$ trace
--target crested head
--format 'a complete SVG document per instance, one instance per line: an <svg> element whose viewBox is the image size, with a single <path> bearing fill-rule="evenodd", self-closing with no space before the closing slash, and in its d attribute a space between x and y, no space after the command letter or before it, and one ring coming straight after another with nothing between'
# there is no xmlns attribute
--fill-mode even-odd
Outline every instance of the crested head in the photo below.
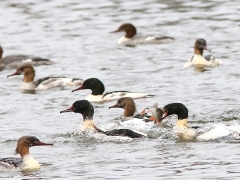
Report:
<svg viewBox="0 0 240 180"><path fill-rule="evenodd" d="M33 136L25 136L21 137L18 141L17 146L15 152L16 154L20 154L22 156L26 154L29 154L29 148L33 146L39 146L48 145L52 145L54 144L44 143L42 142L37 138Z"/></svg>
<svg viewBox="0 0 240 180"><path fill-rule="evenodd" d="M79 90L85 89L89 89L92 90L92 95L102 95L105 90L104 84L98 79L96 78L90 78L86 80L85 80L82 85L78 88L74 90L71 91L73 92Z"/></svg>
<svg viewBox="0 0 240 180"><path fill-rule="evenodd" d="M67 110L60 111L60 113L71 112L78 113L82 114L83 118L83 120L91 119L89 120L93 119L94 109L92 105L89 101L85 100L78 100L80 101L75 101L70 108L66 109Z"/></svg>
<svg viewBox="0 0 240 180"><path fill-rule="evenodd" d="M7 76L8 77L17 75L21 75L22 73L24 74L24 78L23 81L26 82L32 82L34 79L35 75L35 71L32 65L33 64L28 63L24 63L20 65L15 72L15 73L12 74Z"/></svg>
<svg viewBox="0 0 240 180"><path fill-rule="evenodd" d="M116 30L111 33L118 32L126 32L126 33L125 37L128 38L132 38L137 32L137 31L134 25L130 23L125 23L123 24Z"/></svg>
<svg viewBox="0 0 240 180"><path fill-rule="evenodd" d="M169 104L163 107L162 110L163 115L164 115L162 119L166 118L168 116L175 114L178 116L178 120L180 120L187 119L188 117L188 109L181 103L172 103L170 104Z"/></svg>
<svg viewBox="0 0 240 180"><path fill-rule="evenodd" d="M194 53L196 54L203 55L203 50L207 50L210 51L207 47L207 43L205 39L199 38L201 39L197 39L194 45Z"/></svg>
<svg viewBox="0 0 240 180"><path fill-rule="evenodd" d="M110 109L111 108L120 108L124 109L124 117L128 117L133 116L136 110L136 106L134 100L130 97L123 97L125 98L120 98L115 105L112 106L108 108Z"/></svg>
<svg viewBox="0 0 240 180"><path fill-rule="evenodd" d="M3 52L4 52L2 47L0 45L0 61L2 58Z"/></svg>

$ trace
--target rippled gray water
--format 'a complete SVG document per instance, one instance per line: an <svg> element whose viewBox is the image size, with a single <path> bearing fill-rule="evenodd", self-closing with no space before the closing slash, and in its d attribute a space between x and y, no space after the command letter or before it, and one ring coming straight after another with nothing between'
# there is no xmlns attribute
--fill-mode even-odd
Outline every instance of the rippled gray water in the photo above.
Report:
<svg viewBox="0 0 240 180"><path fill-rule="evenodd" d="M37 78L52 75L67 76L86 79L92 77L97 77L103 81L107 91L116 90L126 90L144 92L157 95L153 98L135 100L139 111L144 108L158 102L160 107L173 102L182 102L189 108L189 123L196 125L205 125L221 122L225 124L238 123L240 117L239 68L239 42L240 22L239 15L240 5L238 0L227 1L223 0L193 1L175 0L122 1L118 0L86 1L70 0L60 1L54 0L48 1L38 0L34 1L26 0L19 1L9 0L1 0L0 5L0 43L5 49L5 55L21 53L37 55L49 58L57 63L52 66L39 66L35 68L37 72ZM0 178L31 179L51 179L55 178L84 179L236 179L240 176L239 163L240 156L239 149L239 141L226 139L207 142L179 142L172 132L172 127L176 122L176 117L166 119L161 127L155 128L152 133L156 133L156 138L124 141L108 140L82 134L77 128L82 121L81 116L73 113L59 114L59 111L68 107L76 100L84 99L89 90L71 93L71 88L60 88L32 93L21 91L19 87L22 77L6 78L14 70L5 70L0 73L1 82L0 89L1 107L0 111L1 123L0 129L1 135L0 143L1 157L13 156L17 139L24 135L35 135L41 140L54 143L54 147L31 147L31 154L43 165L40 171L31 173L23 173L15 171L0 171ZM122 34L108 34L124 22L131 22L138 28L138 32L149 34L160 34L176 37L175 41L167 44L130 47L117 46L116 42ZM197 72L192 69L183 69L183 64L193 55L193 44L197 38L205 38L214 55L223 61L223 65L204 72ZM122 114L122 110L109 110L108 107L116 102L95 105L95 121L101 125L109 125L112 120Z"/></svg>

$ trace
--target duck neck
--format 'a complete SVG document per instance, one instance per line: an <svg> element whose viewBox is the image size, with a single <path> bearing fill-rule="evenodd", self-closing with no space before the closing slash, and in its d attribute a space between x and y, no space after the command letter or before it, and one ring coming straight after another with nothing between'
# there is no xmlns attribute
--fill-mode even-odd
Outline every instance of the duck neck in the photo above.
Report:
<svg viewBox="0 0 240 180"><path fill-rule="evenodd" d="M28 83L33 82L34 81L35 73L33 72L28 72L24 73L24 75L23 82Z"/></svg>
<svg viewBox="0 0 240 180"><path fill-rule="evenodd" d="M176 124L177 127L182 128L187 128L187 126L188 120L186 119L178 119L177 123Z"/></svg>
<svg viewBox="0 0 240 180"><path fill-rule="evenodd" d="M21 147L17 147L16 150L16 154L21 154L19 155L23 158L25 155L30 154L29 151L29 147L23 146L19 146Z"/></svg>
<svg viewBox="0 0 240 180"><path fill-rule="evenodd" d="M136 29L132 29L131 31L126 31L125 37L128 38L132 38L136 33Z"/></svg>
<svg viewBox="0 0 240 180"><path fill-rule="evenodd" d="M128 117L133 116L136 110L136 107L134 103L129 104L125 105L124 112L124 117Z"/></svg>
<svg viewBox="0 0 240 180"><path fill-rule="evenodd" d="M196 47L194 47L194 54L199 55L203 55L203 49L200 49Z"/></svg>

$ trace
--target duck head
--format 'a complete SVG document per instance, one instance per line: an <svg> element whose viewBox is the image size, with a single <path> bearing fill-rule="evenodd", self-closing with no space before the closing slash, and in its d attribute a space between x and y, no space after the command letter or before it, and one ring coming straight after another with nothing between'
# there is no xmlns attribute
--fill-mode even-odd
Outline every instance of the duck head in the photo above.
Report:
<svg viewBox="0 0 240 180"><path fill-rule="evenodd" d="M66 109L67 110L60 111L60 113L71 112L78 113L82 114L83 118L83 120L87 120L88 119L92 120L93 119L94 109L92 105L89 101L85 100L78 100L80 101L75 101L70 108Z"/></svg>
<svg viewBox="0 0 240 180"><path fill-rule="evenodd" d="M194 45L194 53L196 54L203 55L203 50L209 50L207 51L211 52L207 47L207 43L205 39L200 39L202 38L198 39L197 39Z"/></svg>
<svg viewBox="0 0 240 180"><path fill-rule="evenodd" d="M126 32L125 37L128 38L132 38L137 32L137 31L134 25L130 23L126 23L122 24L117 30L111 32L111 33L122 32Z"/></svg>
<svg viewBox="0 0 240 180"><path fill-rule="evenodd" d="M46 143L42 142L37 138L33 136L24 136L22 137L18 140L17 146L15 152L16 154L20 154L22 156L26 155L24 154L29 154L29 148L33 146L39 146L54 145L50 143Z"/></svg>
<svg viewBox="0 0 240 180"><path fill-rule="evenodd" d="M178 120L180 120L187 119L188 117L188 109L181 103L173 103L169 104L163 107L162 110L163 115L162 119L163 119L171 115L176 114L178 116Z"/></svg>
<svg viewBox="0 0 240 180"><path fill-rule="evenodd" d="M124 117L128 117L133 116L136 110L136 106L134 100L130 97L123 97L125 98L120 98L115 105L109 107L109 109L114 108L120 108L124 109Z"/></svg>
<svg viewBox="0 0 240 180"><path fill-rule="evenodd" d="M88 89L92 90L92 95L102 95L105 90L104 84L98 79L96 78L88 78L90 79L85 80L81 86L79 88L72 90L72 92L84 89Z"/></svg>
<svg viewBox="0 0 240 180"><path fill-rule="evenodd" d="M16 71L12 74L7 76L7 78L11 76L20 75L23 73L24 74L24 78L23 81L26 82L32 82L34 80L35 72L34 68L33 68L32 64L28 63L24 63L18 67Z"/></svg>

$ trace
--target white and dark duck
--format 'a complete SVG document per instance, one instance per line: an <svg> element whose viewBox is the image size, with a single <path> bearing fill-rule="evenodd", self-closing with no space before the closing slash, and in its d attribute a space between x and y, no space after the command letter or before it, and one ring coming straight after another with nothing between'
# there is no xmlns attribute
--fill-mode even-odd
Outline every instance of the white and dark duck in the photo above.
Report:
<svg viewBox="0 0 240 180"><path fill-rule="evenodd" d="M122 97L131 97L135 99L137 98L141 98L152 97L153 95L148 94L131 92L127 91L117 91L109 92L104 94L105 88L104 84L98 79L96 78L90 78L86 80L85 80L82 85L78 88L74 90L72 90L72 92L85 89L89 89L93 92L85 98L87 100L91 102L104 102L109 101L116 100Z"/></svg>
<svg viewBox="0 0 240 180"><path fill-rule="evenodd" d="M54 145L50 143L46 143L42 142L37 138L33 136L22 136L18 141L17 146L15 152L16 154L20 154L21 158L12 158L14 157L8 158L1 158L0 161L0 166L10 169L16 169L16 168L24 171L28 171L39 170L41 166L40 165L30 154L29 152L29 148L33 146L43 146L52 145L50 146Z"/></svg>
<svg viewBox="0 0 240 180"><path fill-rule="evenodd" d="M162 118L161 112L162 112L160 108L160 113L156 113L156 116L153 115L153 112L156 112L158 108L156 103L154 106L150 107L151 111L151 113L147 110L149 110L149 108L145 108L141 113L137 113L136 105L135 104L134 100L130 97L123 97L125 98L120 98L115 105L109 107L109 109L114 108L120 108L124 109L123 117L121 118L120 119L120 124L123 126L146 129L148 127L152 127L153 124L154 126L155 117L157 116L158 120Z"/></svg>
<svg viewBox="0 0 240 180"><path fill-rule="evenodd" d="M117 43L123 45L127 45L134 46L140 44L159 44L167 42L174 40L174 38L167 36L145 36L138 34L137 33L136 27L133 24L129 23L123 23L117 30L110 32L112 33L121 32L125 32L126 34L119 39Z"/></svg>
<svg viewBox="0 0 240 180"><path fill-rule="evenodd" d="M21 63L25 61L30 63L36 66L43 65L49 65L54 64L54 62L49 60L50 59L42 58L37 56L27 55L9 55L3 58L3 52L4 52L2 47L0 45L0 70L7 69L17 68Z"/></svg>
<svg viewBox="0 0 240 180"><path fill-rule="evenodd" d="M161 123L162 120L171 115L176 115L178 116L178 120L176 126L174 127L174 131L178 136L180 139L187 140L193 140L204 141L213 140L224 137L239 138L239 130L239 125L235 125L227 126L223 124L213 124L207 127L192 126L188 126L188 110L184 104L180 103L172 103L163 107L162 110L161 114L164 116L160 119L156 119L155 123L157 124ZM235 137L237 133L238 135L237 137Z"/></svg>
<svg viewBox="0 0 240 180"><path fill-rule="evenodd" d="M194 45L194 54L190 61L185 64L184 67L188 67L194 65L194 66L211 67L217 66L222 64L222 61L216 58L212 55L209 55L203 56L203 51L206 50L210 51L211 52L207 47L207 43L205 39L197 39Z"/></svg>
<svg viewBox="0 0 240 180"><path fill-rule="evenodd" d="M82 114L83 118L83 122L82 131L88 130L92 130L95 132L107 135L108 136L123 136L133 138L140 138L148 135L146 135L146 134L128 129L117 129L106 131L104 131L97 127L93 121L94 109L92 105L89 101L85 100L81 100L74 102L71 107L65 110L61 111L60 112L60 113L71 112L78 113Z"/></svg>
<svg viewBox="0 0 240 180"><path fill-rule="evenodd" d="M21 89L26 90L44 90L49 89L54 87L65 86L78 86L82 84L84 80L75 78L59 77L47 77L39 79L36 81L34 81L35 75L35 71L31 63L22 63L17 69L15 73L12 74L7 76L8 77L12 76L19 75L23 74L24 76L23 81L20 87Z"/></svg>

